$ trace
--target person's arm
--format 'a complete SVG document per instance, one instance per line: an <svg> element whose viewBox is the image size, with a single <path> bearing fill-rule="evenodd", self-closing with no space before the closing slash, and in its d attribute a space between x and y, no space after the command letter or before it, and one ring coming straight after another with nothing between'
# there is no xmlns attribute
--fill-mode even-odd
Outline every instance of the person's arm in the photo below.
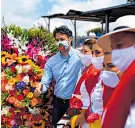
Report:
<svg viewBox="0 0 135 128"><path fill-rule="evenodd" d="M52 76L53 76L52 70L48 61L45 65L44 71L44 75L42 77L41 81L41 85L38 86L34 92L34 94L37 98L41 93L45 93L47 91L50 84L52 80Z"/></svg>
<svg viewBox="0 0 135 128"><path fill-rule="evenodd" d="M47 91L52 80L52 76L53 76L52 70L48 62L47 64L46 62L44 70L44 75L43 75L41 80L42 88L41 89L42 93L45 93Z"/></svg>

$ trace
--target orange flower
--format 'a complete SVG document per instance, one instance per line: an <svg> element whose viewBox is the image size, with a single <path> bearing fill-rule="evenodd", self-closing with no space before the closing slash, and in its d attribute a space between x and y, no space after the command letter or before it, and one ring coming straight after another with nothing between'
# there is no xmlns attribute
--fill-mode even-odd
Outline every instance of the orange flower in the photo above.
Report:
<svg viewBox="0 0 135 128"><path fill-rule="evenodd" d="M1 88L3 92L6 91L7 91L5 87L7 83L6 77L5 79L4 76L1 80Z"/></svg>
<svg viewBox="0 0 135 128"><path fill-rule="evenodd" d="M15 97L11 96L12 97L8 97L8 101L11 105L12 104L16 101Z"/></svg>
<svg viewBox="0 0 135 128"><path fill-rule="evenodd" d="M32 87L36 87L40 85L40 83L38 82L33 82L32 85Z"/></svg>
<svg viewBox="0 0 135 128"><path fill-rule="evenodd" d="M17 100L15 100L14 105L13 103L14 107L21 108L22 106L21 107L21 102Z"/></svg>
<svg viewBox="0 0 135 128"><path fill-rule="evenodd" d="M38 99L34 97L33 99L32 97L31 104L32 106L36 106L38 103Z"/></svg>
<svg viewBox="0 0 135 128"><path fill-rule="evenodd" d="M16 81L16 79L14 78L12 78L8 80L8 85L12 86L15 85Z"/></svg>
<svg viewBox="0 0 135 128"><path fill-rule="evenodd" d="M17 60L18 60L17 54L15 53L14 53L10 56L12 56L12 59Z"/></svg>
<svg viewBox="0 0 135 128"><path fill-rule="evenodd" d="M22 81L22 80L24 76L24 74L17 74L15 78L17 81Z"/></svg>
<svg viewBox="0 0 135 128"><path fill-rule="evenodd" d="M29 91L28 89L24 89L23 92L24 95L26 95L30 92Z"/></svg>

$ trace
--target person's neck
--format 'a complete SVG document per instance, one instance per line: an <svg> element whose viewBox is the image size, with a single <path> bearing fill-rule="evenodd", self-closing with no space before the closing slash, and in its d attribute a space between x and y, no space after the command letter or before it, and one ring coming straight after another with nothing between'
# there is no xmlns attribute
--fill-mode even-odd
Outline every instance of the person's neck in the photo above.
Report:
<svg viewBox="0 0 135 128"><path fill-rule="evenodd" d="M68 57L69 52L71 48L70 46L67 50L63 51L61 51L62 56L66 57L67 59Z"/></svg>

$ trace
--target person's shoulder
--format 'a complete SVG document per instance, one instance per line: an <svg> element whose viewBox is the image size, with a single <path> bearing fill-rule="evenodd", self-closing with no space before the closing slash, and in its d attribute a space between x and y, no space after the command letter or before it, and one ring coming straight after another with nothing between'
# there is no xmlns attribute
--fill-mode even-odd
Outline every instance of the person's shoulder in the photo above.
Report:
<svg viewBox="0 0 135 128"><path fill-rule="evenodd" d="M79 56L81 56L81 52L77 49L73 48L70 49Z"/></svg>
<svg viewBox="0 0 135 128"><path fill-rule="evenodd" d="M58 59L60 53L59 52L53 55L53 56L48 59L47 63L51 63L55 61L57 59Z"/></svg>

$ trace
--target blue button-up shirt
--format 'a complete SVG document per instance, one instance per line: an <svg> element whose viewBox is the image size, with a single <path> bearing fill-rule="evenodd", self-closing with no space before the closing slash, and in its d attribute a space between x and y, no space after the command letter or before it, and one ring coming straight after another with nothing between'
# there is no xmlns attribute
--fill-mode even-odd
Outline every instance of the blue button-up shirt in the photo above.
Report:
<svg viewBox="0 0 135 128"><path fill-rule="evenodd" d="M80 69L83 66L80 59L79 52L71 47L69 54L67 58L65 57L59 52L57 54L53 56L46 62L44 70L44 75L42 77L41 82L43 85L43 91L41 92L46 92L48 88L53 77L55 78L56 84L54 90L54 94L58 97L64 99L69 99L71 97L74 90Z"/></svg>

